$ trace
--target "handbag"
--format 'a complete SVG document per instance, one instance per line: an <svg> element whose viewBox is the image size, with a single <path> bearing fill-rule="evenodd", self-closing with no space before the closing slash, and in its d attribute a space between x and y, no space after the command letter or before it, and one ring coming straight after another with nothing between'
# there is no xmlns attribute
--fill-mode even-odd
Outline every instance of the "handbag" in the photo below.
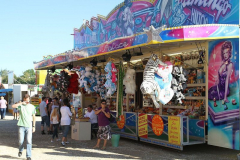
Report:
<svg viewBox="0 0 240 160"><path fill-rule="evenodd" d="M70 117L71 121L70 125L73 126L71 125L75 125L75 118L72 116Z"/></svg>
<svg viewBox="0 0 240 160"><path fill-rule="evenodd" d="M114 118L110 112L110 118L108 118L109 122L114 122L115 119Z"/></svg>
<svg viewBox="0 0 240 160"><path fill-rule="evenodd" d="M71 125L75 125L75 109L73 108L71 108L71 112L74 114L70 117L71 121L70 125L73 126Z"/></svg>

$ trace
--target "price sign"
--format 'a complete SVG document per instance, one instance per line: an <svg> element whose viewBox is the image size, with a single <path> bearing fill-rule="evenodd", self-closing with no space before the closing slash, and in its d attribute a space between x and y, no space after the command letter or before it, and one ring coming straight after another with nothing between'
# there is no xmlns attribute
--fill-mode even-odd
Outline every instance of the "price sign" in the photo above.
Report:
<svg viewBox="0 0 240 160"><path fill-rule="evenodd" d="M168 118L168 129L169 143L173 144L180 145L180 135L181 137L180 132L180 117L175 116L171 116L169 117Z"/></svg>
<svg viewBox="0 0 240 160"><path fill-rule="evenodd" d="M156 133L154 134L158 136L162 135L164 128L164 124L162 119L159 115L155 115L152 120L152 126L153 132Z"/></svg>
<svg viewBox="0 0 240 160"><path fill-rule="evenodd" d="M119 129L123 129L125 125L125 118L123 114L122 116L121 114L120 119L121 120L117 121L117 125Z"/></svg>

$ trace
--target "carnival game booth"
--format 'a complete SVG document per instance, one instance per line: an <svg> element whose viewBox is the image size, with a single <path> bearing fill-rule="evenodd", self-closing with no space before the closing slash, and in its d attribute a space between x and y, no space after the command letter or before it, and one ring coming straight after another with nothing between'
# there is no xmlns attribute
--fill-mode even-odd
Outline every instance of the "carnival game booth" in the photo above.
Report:
<svg viewBox="0 0 240 160"><path fill-rule="evenodd" d="M96 92L100 93L101 97L106 99L112 114L116 119L111 123L112 131L124 137L182 150L183 146L203 143L207 140L208 144L223 147L239 150L239 47L239 1L226 1L224 5L213 1L206 2L198 1L175 1L169 0L165 2L159 0L151 1L134 1L127 0L114 8L107 17L98 16L74 31L74 50L47 58L35 64L35 69L39 70L46 69L62 69L68 66L71 70L74 66L79 74L79 87L83 97L82 108L88 104L96 104ZM127 79L131 78L131 84ZM208 123L208 129L204 125Z"/></svg>

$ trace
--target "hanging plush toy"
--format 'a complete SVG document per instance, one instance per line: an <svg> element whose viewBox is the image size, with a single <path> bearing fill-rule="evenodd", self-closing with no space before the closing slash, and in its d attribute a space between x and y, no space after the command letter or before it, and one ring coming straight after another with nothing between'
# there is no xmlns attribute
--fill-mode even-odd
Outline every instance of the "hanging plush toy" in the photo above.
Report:
<svg viewBox="0 0 240 160"><path fill-rule="evenodd" d="M78 94L78 85L79 87L78 78L79 80L78 74L74 73L75 74L71 74L71 77L69 81L70 81L70 83L67 90L68 90L69 94L70 93Z"/></svg>
<svg viewBox="0 0 240 160"><path fill-rule="evenodd" d="M158 84L159 85L161 90L159 95L157 95L159 98L159 102L160 102L165 105L166 104L171 100L174 95L174 92L171 87L172 75L171 73L173 69L173 66L171 62L168 61L164 63L166 64L165 66L161 65L158 66L158 69L155 75L155 80Z"/></svg>
<svg viewBox="0 0 240 160"><path fill-rule="evenodd" d="M107 80L104 85L106 87L107 91L107 96L112 96L113 94L116 90L116 84L115 84L117 79L116 76L117 68L116 70L115 64L111 63L113 62L108 62L107 65L106 65L104 70L106 71L104 72L107 72L106 78ZM114 83L113 81L114 79Z"/></svg>
<svg viewBox="0 0 240 160"><path fill-rule="evenodd" d="M62 93L66 92L67 89L70 83L69 81L70 79L70 75L69 77L68 73L66 73L63 69L60 73L59 85L58 83L59 87L59 89Z"/></svg>
<svg viewBox="0 0 240 160"><path fill-rule="evenodd" d="M112 69L111 74L112 72L112 82L116 84L117 80L116 73L117 75L117 69L114 63L111 64Z"/></svg>
<svg viewBox="0 0 240 160"><path fill-rule="evenodd" d="M186 70L183 69L181 65L180 67L175 66L173 70L173 76L174 78L172 80L172 88L175 94L174 98L175 100L175 104L179 103L182 104L182 99L185 99L185 97L182 92L184 91L187 86L186 85L187 78L186 80L187 73Z"/></svg>
<svg viewBox="0 0 240 160"><path fill-rule="evenodd" d="M167 65L163 63L163 62L159 60L158 56L154 54L152 54L146 65L144 70L144 74L143 81L140 87L142 94L147 94L151 95L151 97L156 108L159 108L160 106L158 102L156 102L160 100L159 98L161 89L160 88L158 84L155 80L155 75L154 75L158 68L159 64L165 66Z"/></svg>
<svg viewBox="0 0 240 160"><path fill-rule="evenodd" d="M135 70L133 69L127 69L127 71L123 80L123 85L125 85L125 93L130 94L135 94L136 89L136 85L134 77L135 75Z"/></svg>

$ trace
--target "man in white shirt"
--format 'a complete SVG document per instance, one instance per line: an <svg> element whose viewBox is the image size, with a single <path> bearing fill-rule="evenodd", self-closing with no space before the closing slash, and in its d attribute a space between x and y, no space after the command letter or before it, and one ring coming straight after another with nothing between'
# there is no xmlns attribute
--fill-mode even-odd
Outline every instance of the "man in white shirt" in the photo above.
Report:
<svg viewBox="0 0 240 160"><path fill-rule="evenodd" d="M46 97L42 97L42 101L39 106L40 114L42 119L41 124L41 131L42 135L46 134L44 131L44 123L46 123L47 129L49 134L50 129L49 131L50 124L50 121L48 117L49 116L47 110L47 105L46 103L47 99Z"/></svg>
<svg viewBox="0 0 240 160"><path fill-rule="evenodd" d="M84 116L84 117L89 119L91 123L91 138L93 138L92 132L93 134L94 132L95 138L97 133L98 127L98 125L97 116L94 111L93 108L92 104L91 106L90 104L87 108L87 112L88 111Z"/></svg>

